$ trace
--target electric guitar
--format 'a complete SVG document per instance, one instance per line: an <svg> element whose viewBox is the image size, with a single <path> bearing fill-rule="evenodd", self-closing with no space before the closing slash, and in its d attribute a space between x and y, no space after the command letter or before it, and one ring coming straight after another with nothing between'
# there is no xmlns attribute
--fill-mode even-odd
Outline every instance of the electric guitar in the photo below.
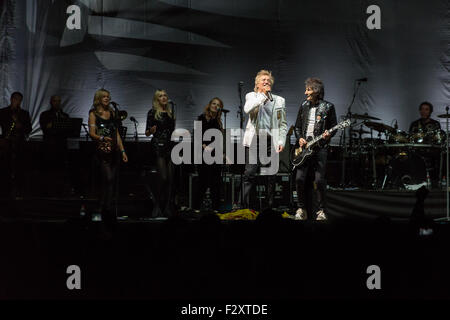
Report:
<svg viewBox="0 0 450 320"><path fill-rule="evenodd" d="M302 147L294 148L291 153L291 162L293 166L293 170L298 166L302 165L310 156L314 154L315 150L314 149L317 143L323 139L323 134L318 136L307 142L307 144ZM331 134L335 131L343 129L351 125L350 118L341 122L327 131Z"/></svg>

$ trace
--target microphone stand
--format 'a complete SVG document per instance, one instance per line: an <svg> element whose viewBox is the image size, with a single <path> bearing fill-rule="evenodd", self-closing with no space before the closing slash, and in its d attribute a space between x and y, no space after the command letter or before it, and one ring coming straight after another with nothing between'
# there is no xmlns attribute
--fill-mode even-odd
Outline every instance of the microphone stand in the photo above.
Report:
<svg viewBox="0 0 450 320"><path fill-rule="evenodd" d="M176 122L177 118L176 113L177 115L176 105L173 101L169 100L170 105L171 103L174 120L174 125L176 129ZM168 182L171 184L169 191L168 200L168 204L170 204L172 200L173 188L173 181ZM183 178L182 176L181 163L178 169L179 182L178 185L180 187L182 186ZM176 207L174 208L180 209L181 207L179 198L178 196L177 201L174 201ZM171 166L174 164L170 161L169 164ZM175 172L172 178L172 179L176 176ZM162 208L163 211L166 208ZM167 208L167 203L166 206Z"/></svg>
<svg viewBox="0 0 450 320"><path fill-rule="evenodd" d="M135 141L138 142L138 138L137 125L137 121L133 121L134 125L135 132L134 137Z"/></svg>
<svg viewBox="0 0 450 320"><path fill-rule="evenodd" d="M121 159L122 154L120 154L120 157L118 165L116 172L115 183L115 220L116 222L119 215L118 208L119 187L119 183L120 169L122 158ZM115 142L116 147L117 145L117 135L120 135L119 130L121 123L119 115L119 110L116 103L111 103L113 106L115 111L114 112L114 120L116 127L116 133L114 136ZM121 142L124 144L124 141Z"/></svg>
<svg viewBox="0 0 450 320"><path fill-rule="evenodd" d="M240 135L242 134L243 130L244 115L243 110L242 90L243 82L239 82L238 87L238 91L239 99L240 103L238 109L238 116L240 119ZM239 198L240 206L244 205L243 204L243 191L244 193L243 186L243 173L241 169L240 172L240 191ZM232 183L234 184L234 179L232 179ZM242 143L242 141L239 142Z"/></svg>
<svg viewBox="0 0 450 320"><path fill-rule="evenodd" d="M224 145L226 148L226 124L227 114L229 111L230 110L222 109L221 110L224 115L224 122L223 135L224 133L223 138ZM229 171L228 169L228 165L226 162L226 156L225 158L224 163L222 166L223 169L221 171L221 183L223 183L224 182L224 178ZM226 203L227 188L227 184L225 180L224 188L224 197ZM224 148L224 154L226 155L226 151ZM232 184L234 182L232 178L231 181ZM233 188L230 189L233 190ZM227 203L223 204L226 205L226 204Z"/></svg>
<svg viewBox="0 0 450 320"><path fill-rule="evenodd" d="M86 141L88 141L89 137L89 132L86 127L86 124L82 123L82 126L86 134Z"/></svg>

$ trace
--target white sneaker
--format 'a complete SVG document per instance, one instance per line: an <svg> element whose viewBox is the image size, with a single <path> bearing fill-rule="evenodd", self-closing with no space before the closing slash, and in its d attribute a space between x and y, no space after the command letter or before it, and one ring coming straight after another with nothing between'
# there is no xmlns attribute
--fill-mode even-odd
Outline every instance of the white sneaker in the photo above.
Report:
<svg viewBox="0 0 450 320"><path fill-rule="evenodd" d="M305 220L307 219L307 215L306 210L302 209L303 208L298 208L295 215L295 220Z"/></svg>
<svg viewBox="0 0 450 320"><path fill-rule="evenodd" d="M324 211L322 210L320 210L316 213L317 217L316 215L316 220L327 220L327 216L326 216Z"/></svg>

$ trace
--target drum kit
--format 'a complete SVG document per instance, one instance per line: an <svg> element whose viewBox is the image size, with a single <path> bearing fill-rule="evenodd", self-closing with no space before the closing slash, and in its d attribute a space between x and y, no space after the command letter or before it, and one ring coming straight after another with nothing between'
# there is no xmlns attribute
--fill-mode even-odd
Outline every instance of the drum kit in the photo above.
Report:
<svg viewBox="0 0 450 320"><path fill-rule="evenodd" d="M381 119L367 114L350 114L352 120L360 120L359 129L350 129L350 140L345 152L350 159L350 166L353 171L350 184L359 187L377 189L407 189L414 190L423 185L431 188L431 175L439 181L442 176L443 163L441 155L445 153L446 147L446 133L442 130L420 130L411 134L398 129L397 125L393 127L380 122ZM447 118L449 114L444 114L437 117ZM369 135L371 137L362 137Z"/></svg>

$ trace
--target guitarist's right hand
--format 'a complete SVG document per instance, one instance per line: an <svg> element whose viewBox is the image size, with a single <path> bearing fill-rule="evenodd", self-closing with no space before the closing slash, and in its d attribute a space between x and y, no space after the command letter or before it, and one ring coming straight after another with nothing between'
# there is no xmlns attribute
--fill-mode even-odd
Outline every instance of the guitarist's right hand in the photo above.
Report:
<svg viewBox="0 0 450 320"><path fill-rule="evenodd" d="M300 137L299 142L300 147L302 147L307 144L307 141L305 139L301 138Z"/></svg>

